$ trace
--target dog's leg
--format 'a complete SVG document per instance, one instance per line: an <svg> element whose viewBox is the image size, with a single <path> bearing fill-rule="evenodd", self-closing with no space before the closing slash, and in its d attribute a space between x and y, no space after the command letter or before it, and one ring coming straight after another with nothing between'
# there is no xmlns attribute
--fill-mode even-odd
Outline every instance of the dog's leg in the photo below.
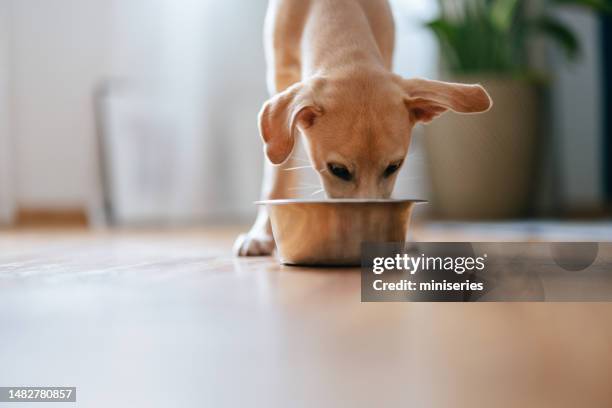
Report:
<svg viewBox="0 0 612 408"><path fill-rule="evenodd" d="M272 234L272 230L269 218L268 212L265 206L259 206L258 213L255 221L248 233L240 235L235 242L233 250L234 254L241 256L257 256L270 255L276 246ZM297 175L295 171L287 170L294 166L294 159L290 156L287 161L280 165L272 165L265 156L261 193L261 200L265 200L287 198L291 198L292 194L292 187L296 185ZM279 89L285 89L297 80L294 77L290 78L282 77L277 74L273 76L272 84L268 87ZM269 92L273 95L276 91Z"/></svg>
<svg viewBox="0 0 612 408"><path fill-rule="evenodd" d="M266 80L269 93L272 97L300 80L300 72L299 57L295 53L301 38L301 29L295 29L302 24L307 13L303 8L309 6L308 2L287 2L271 1L267 12L264 31L264 48L268 70ZM234 245L234 254L242 256L270 255L275 247L269 216L265 206L260 206L256 220L248 233L240 235ZM296 184L297 176L296 172L286 170L294 165L294 160L290 157L284 164L276 166L272 164L264 157L264 170L261 195L261 200L288 198L292 197L292 187Z"/></svg>
<svg viewBox="0 0 612 408"><path fill-rule="evenodd" d="M260 206L258 212L256 219L249 232L239 236L234 245L234 254L241 256L252 256L269 255L273 252L275 245L273 237L268 213L265 206ZM291 187L295 184L296 172L286 170L294 164L291 159L279 166L272 165L265 159L262 185L261 200L284 198L289 198L291 195Z"/></svg>

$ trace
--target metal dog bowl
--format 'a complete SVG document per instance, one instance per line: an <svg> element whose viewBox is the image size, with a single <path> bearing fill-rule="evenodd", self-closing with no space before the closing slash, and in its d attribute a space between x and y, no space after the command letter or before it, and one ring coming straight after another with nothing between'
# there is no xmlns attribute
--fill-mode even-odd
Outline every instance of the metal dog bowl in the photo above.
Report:
<svg viewBox="0 0 612 408"><path fill-rule="evenodd" d="M406 239L412 210L415 204L424 201L420 200L366 199L290 200L279 200L257 201L257 205L267 205L278 254L282 263L301 265L360 265L361 242L401 242Z"/></svg>

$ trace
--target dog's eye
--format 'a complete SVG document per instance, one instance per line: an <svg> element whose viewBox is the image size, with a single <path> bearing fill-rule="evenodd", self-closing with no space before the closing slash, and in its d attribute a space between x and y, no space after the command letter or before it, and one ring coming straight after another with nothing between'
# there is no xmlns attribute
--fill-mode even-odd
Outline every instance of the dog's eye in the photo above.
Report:
<svg viewBox="0 0 612 408"><path fill-rule="evenodd" d="M352 179L352 175L348 169L345 166L337 164L332 163L328 163L328 168L331 173L335 176L341 179L346 181L350 181Z"/></svg>
<svg viewBox="0 0 612 408"><path fill-rule="evenodd" d="M400 167L401 166L401 162L397 163L395 163L388 166L385 170L383 174L384 177L386 178L390 176L396 172Z"/></svg>

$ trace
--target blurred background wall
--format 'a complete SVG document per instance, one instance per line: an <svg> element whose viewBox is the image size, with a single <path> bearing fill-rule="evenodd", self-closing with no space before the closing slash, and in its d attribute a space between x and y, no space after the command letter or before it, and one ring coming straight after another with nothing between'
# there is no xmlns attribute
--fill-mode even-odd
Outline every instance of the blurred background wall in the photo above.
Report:
<svg viewBox="0 0 612 408"><path fill-rule="evenodd" d="M102 207L99 137L111 134L110 159L124 163L112 166L106 177L115 180L110 195L129 207L123 216L138 221L140 207L144 221L157 218L177 222L248 219L254 212L252 201L258 198L262 162L261 145L257 132L256 115L266 96L261 30L267 1L157 0L0 0L0 216L6 220L12 208L85 208L95 215ZM555 156L554 165L545 170L544 203L565 209L602 207L602 129L600 47L598 43L598 19L591 14L571 11L561 15L576 29L584 45L584 58L572 65L559 64L553 89L552 124L555 147L541 154ZM429 0L396 0L392 2L398 28L397 39L396 71L404 76L438 76L438 43L421 23L437 13L436 3ZM427 183L419 128L408 164L401 175L396 195L427 196ZM559 56L551 52L551 67Z"/></svg>
<svg viewBox="0 0 612 408"><path fill-rule="evenodd" d="M8 223L13 213L13 193L12 189L13 183L11 171L12 164L11 160L13 155L11 150L10 135L10 122L11 117L10 108L10 101L9 62L10 46L11 42L10 33L9 2L2 1L0 4L0 223Z"/></svg>
<svg viewBox="0 0 612 408"><path fill-rule="evenodd" d="M86 202L91 189L94 149L94 118L92 93L95 86L109 71L111 45L109 41L110 3L105 1L41 0L9 1L11 40L9 59L11 130L14 158L13 165L16 199L19 205L27 207L76 207Z"/></svg>

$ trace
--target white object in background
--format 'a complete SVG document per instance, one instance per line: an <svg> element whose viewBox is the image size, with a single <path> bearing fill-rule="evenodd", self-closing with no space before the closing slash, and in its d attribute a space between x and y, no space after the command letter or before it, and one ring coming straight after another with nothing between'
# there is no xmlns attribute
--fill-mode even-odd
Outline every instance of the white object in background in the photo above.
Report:
<svg viewBox="0 0 612 408"><path fill-rule="evenodd" d="M106 197L111 205L112 220L120 224L169 223L179 221L185 214L176 211L177 203L181 201L181 195L177 188L180 184L179 179L185 165L183 152L192 148L192 143L184 137L170 103L164 98L126 88L112 89L101 100L102 113L101 125L103 155L102 164L106 185Z"/></svg>

